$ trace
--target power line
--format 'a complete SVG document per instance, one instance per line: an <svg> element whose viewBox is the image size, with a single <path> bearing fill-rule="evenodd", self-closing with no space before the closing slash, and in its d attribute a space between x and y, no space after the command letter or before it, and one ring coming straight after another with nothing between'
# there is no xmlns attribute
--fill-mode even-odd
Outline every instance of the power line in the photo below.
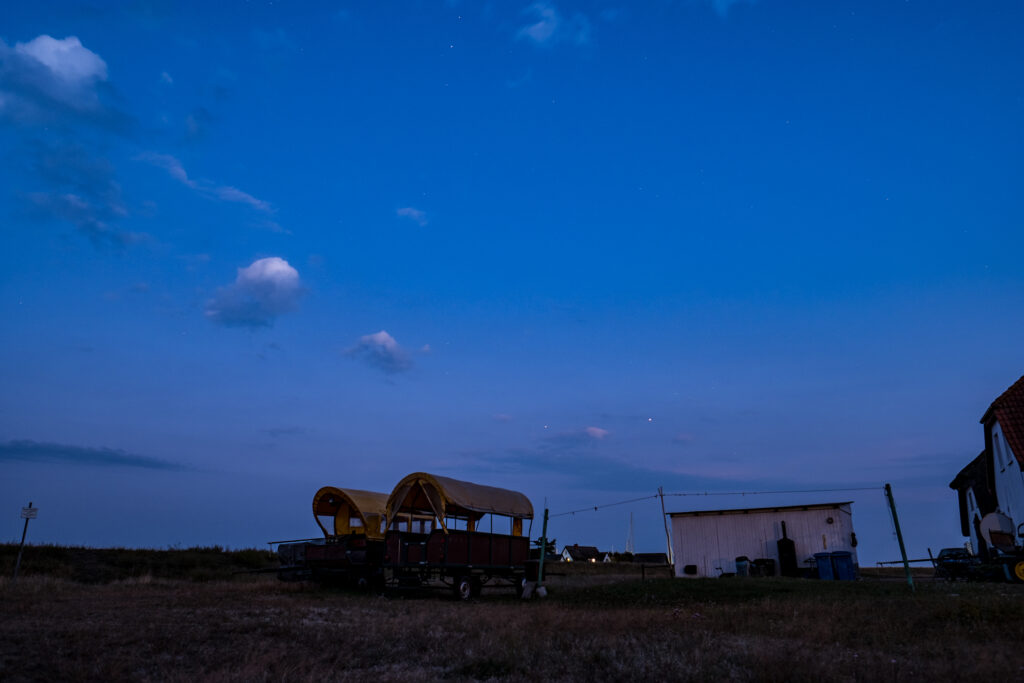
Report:
<svg viewBox="0 0 1024 683"><path fill-rule="evenodd" d="M686 492L664 493L664 496L683 497L714 496L736 496L805 493L845 492L852 491L882 491L884 487L875 486L871 487L861 487L795 490L757 491L709 492ZM549 515L549 518L571 515L582 512L596 511L600 509L628 504L658 498L660 494L655 494L637 498L605 504L591 506Z"/></svg>
<svg viewBox="0 0 1024 683"><path fill-rule="evenodd" d="M647 496L606 504L598 505L564 512L550 515L549 518L570 515L580 512L596 511L602 508L617 506L645 500L653 499L658 497L658 494L654 494Z"/></svg>

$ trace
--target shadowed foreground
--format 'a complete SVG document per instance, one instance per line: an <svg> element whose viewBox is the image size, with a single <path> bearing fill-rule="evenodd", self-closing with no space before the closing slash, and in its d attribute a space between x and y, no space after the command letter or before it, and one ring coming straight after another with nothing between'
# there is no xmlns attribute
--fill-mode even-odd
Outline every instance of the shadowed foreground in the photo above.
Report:
<svg viewBox="0 0 1024 683"><path fill-rule="evenodd" d="M983 677L988 680L1010 680L1024 677L1024 585L926 583L911 597L901 583L872 581L845 584L792 580L653 580L572 575L552 578L553 593L546 601L518 602L505 591L485 592L481 600L462 605L443 593L379 597L284 583L263 575L226 581L190 582L140 577L95 586L43 576L27 576L12 587L8 578L0 584L0 679L13 681L50 679L217 680L406 680L410 679L699 680L941 680Z"/></svg>

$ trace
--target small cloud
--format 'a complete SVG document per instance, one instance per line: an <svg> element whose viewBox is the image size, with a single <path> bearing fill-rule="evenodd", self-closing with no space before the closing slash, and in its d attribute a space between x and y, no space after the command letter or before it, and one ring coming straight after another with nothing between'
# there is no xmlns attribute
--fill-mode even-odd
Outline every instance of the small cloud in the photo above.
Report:
<svg viewBox="0 0 1024 683"><path fill-rule="evenodd" d="M4 84L20 85L26 89L23 95L31 99L33 95L46 97L76 109L93 109L101 106L95 85L107 80L107 65L99 55L84 47L75 35L60 40L44 34L26 43L16 43L12 53L6 45L0 43L0 53L3 57Z"/></svg>
<svg viewBox="0 0 1024 683"><path fill-rule="evenodd" d="M425 354L430 353L432 352L432 348L430 344L425 344L420 348L420 352Z"/></svg>
<svg viewBox="0 0 1024 683"><path fill-rule="evenodd" d="M245 204L263 213L273 213L273 209L269 203L239 189L231 186L219 186L209 182L196 180L190 177L179 160L175 156L151 152L146 152L135 157L135 159L164 169L173 178L188 187L206 196L224 201Z"/></svg>
<svg viewBox="0 0 1024 683"><path fill-rule="evenodd" d="M207 302L205 314L211 321L230 327L247 327L254 328L270 326L277 316L296 309L304 291L301 285L298 272L283 259L276 256L257 260L247 267L239 268L235 282L219 289L213 299Z"/></svg>
<svg viewBox="0 0 1024 683"><path fill-rule="evenodd" d="M198 189L197 184L189 178L187 173L178 159L174 156L150 152L146 152L135 157L136 160L143 161L164 169L175 179L189 187L194 189Z"/></svg>
<svg viewBox="0 0 1024 683"><path fill-rule="evenodd" d="M171 76L167 71L163 71L160 75L160 79L162 83L169 85L173 84L175 82Z"/></svg>
<svg viewBox="0 0 1024 683"><path fill-rule="evenodd" d="M601 440L607 437L610 433L609 431L601 428L592 426L588 426L584 430L588 436L594 439Z"/></svg>
<svg viewBox="0 0 1024 683"><path fill-rule="evenodd" d="M68 125L83 123L124 131L130 123L130 117L104 105L101 94L112 90L107 83L107 65L101 57L82 45L79 39L73 36L58 40L49 35L41 35L26 43L16 43L13 48L0 39L0 120L31 126Z"/></svg>
<svg viewBox="0 0 1024 683"><path fill-rule="evenodd" d="M23 195L32 213L43 218L53 218L70 223L95 244L123 245L142 241L146 236L120 230L116 223L128 214L121 197L121 188L115 179L114 170L107 159L92 154L82 143L49 143L37 141L29 145L28 154L33 160L33 169L48 189Z"/></svg>
<svg viewBox="0 0 1024 683"><path fill-rule="evenodd" d="M675 435L672 439L674 443L681 444L689 444L694 440L694 436L690 433L680 432Z"/></svg>
<svg viewBox="0 0 1024 683"><path fill-rule="evenodd" d="M503 413L493 415L493 418L495 421L505 423L510 422L514 419L511 415Z"/></svg>
<svg viewBox="0 0 1024 683"><path fill-rule="evenodd" d="M397 216L409 218L422 227L427 225L426 213L413 207L403 207L405 208L399 208L396 212Z"/></svg>
<svg viewBox="0 0 1024 683"><path fill-rule="evenodd" d="M97 246L105 244L115 246L124 246L145 241L149 237L142 233L135 233L118 230L111 225L110 219L118 215L109 207L91 201L73 193L38 192L27 195L28 200L42 216L60 219L69 222Z"/></svg>
<svg viewBox="0 0 1024 683"><path fill-rule="evenodd" d="M526 11L534 15L535 22L521 28L517 35L521 38L526 38L536 43L545 43L553 38L561 21L558 13L554 7L543 3L534 3Z"/></svg>
<svg viewBox="0 0 1024 683"><path fill-rule="evenodd" d="M256 198L249 194L236 188L229 186L216 187L212 190L216 197L224 201L243 203L263 212L271 212L271 207L267 202Z"/></svg>
<svg viewBox="0 0 1024 683"><path fill-rule="evenodd" d="M591 39L592 28L589 19L581 13L576 13L570 19L565 19L553 5L543 2L536 2L524 11L532 17L532 22L520 28L517 34L517 38L527 40L537 45L550 45L560 42L567 42L577 45L584 45L589 43Z"/></svg>
<svg viewBox="0 0 1024 683"><path fill-rule="evenodd" d="M107 66L103 59L93 52L83 46L78 38L73 36L60 40L44 34L27 43L17 43L14 48L17 53L30 56L48 68L56 78L73 87L90 86L95 82L107 79Z"/></svg>
<svg viewBox="0 0 1024 683"><path fill-rule="evenodd" d="M389 374L395 374L409 370L412 366L412 362L408 355L391 335L384 330L361 337L356 345L347 350L345 354L361 359L369 365Z"/></svg>
<svg viewBox="0 0 1024 683"><path fill-rule="evenodd" d="M85 447L23 440L18 440L0 443L0 462L11 461L45 462L99 466L130 467L167 470L179 470L186 469L182 464L130 453L119 449Z"/></svg>

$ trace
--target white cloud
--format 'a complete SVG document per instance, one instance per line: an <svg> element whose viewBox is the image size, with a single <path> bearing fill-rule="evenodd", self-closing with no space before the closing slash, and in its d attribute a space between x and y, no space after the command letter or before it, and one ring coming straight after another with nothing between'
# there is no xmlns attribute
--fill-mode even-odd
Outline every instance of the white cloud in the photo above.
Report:
<svg viewBox="0 0 1024 683"><path fill-rule="evenodd" d="M73 36L60 40L55 39L48 35L41 35L27 43L16 43L14 52L32 57L44 65L59 79L73 86L92 85L95 81L107 80L107 66L103 59L93 52L83 46L78 38Z"/></svg>
<svg viewBox="0 0 1024 683"><path fill-rule="evenodd" d="M589 426L585 428L586 434L592 438L596 439L601 440L607 437L610 433L608 430L593 426Z"/></svg>
<svg viewBox="0 0 1024 683"><path fill-rule="evenodd" d="M173 178L194 189L198 189L197 183L190 179L187 173L178 159L170 155L148 152L136 157L137 160L145 161L166 170Z"/></svg>
<svg viewBox="0 0 1024 683"><path fill-rule="evenodd" d="M13 48L0 40L0 113L24 123L36 123L50 120L58 115L58 110L65 113L69 111L89 116L96 122L97 115L113 113L103 111L97 88L100 83L108 81L107 64L100 56L82 45L75 35L62 39L56 39L48 35L41 35L26 43L16 43Z"/></svg>
<svg viewBox="0 0 1024 683"><path fill-rule="evenodd" d="M411 207L404 207L399 209L395 212L398 216L408 218L414 221L422 227L426 226L427 222L426 215L424 211Z"/></svg>
<svg viewBox="0 0 1024 683"><path fill-rule="evenodd" d="M346 351L348 355L359 358L370 365L389 374L394 374L411 369L412 362L407 353L388 332L382 330L378 332L362 336L355 345Z"/></svg>
<svg viewBox="0 0 1024 683"><path fill-rule="evenodd" d="M269 214L273 213L273 208L269 203L239 189L231 186L221 186L205 181L200 181L190 178L180 161L175 156L151 152L136 156L137 160L144 161L167 171L170 176L188 187L204 195L224 201L245 204L259 211Z"/></svg>
<svg viewBox="0 0 1024 683"><path fill-rule="evenodd" d="M298 272L284 259L276 257L255 260L250 266L238 269L236 280L230 285L220 288L215 297L207 303L205 314L210 320L227 326L246 327L258 327L269 326L277 316L295 309L304 292Z"/></svg>
<svg viewBox="0 0 1024 683"><path fill-rule="evenodd" d="M538 2L530 6L527 11L535 16L536 22L520 28L518 36L529 39L537 43L545 43L553 38L561 22L560 16L553 6Z"/></svg>
<svg viewBox="0 0 1024 683"><path fill-rule="evenodd" d="M578 12L567 19L551 4L543 2L536 2L524 11L532 16L533 22L521 27L517 34L517 38L528 40L538 45L547 45L562 42L567 42L577 45L584 45L590 42L592 30L590 20L584 15Z"/></svg>
<svg viewBox="0 0 1024 683"><path fill-rule="evenodd" d="M162 71L160 76L161 82L170 85L174 83L172 76L166 71Z"/></svg>
<svg viewBox="0 0 1024 683"><path fill-rule="evenodd" d="M271 206L265 201L257 198L245 192L230 186L220 186L213 189L214 194L220 199L225 201L243 203L263 212L272 212Z"/></svg>

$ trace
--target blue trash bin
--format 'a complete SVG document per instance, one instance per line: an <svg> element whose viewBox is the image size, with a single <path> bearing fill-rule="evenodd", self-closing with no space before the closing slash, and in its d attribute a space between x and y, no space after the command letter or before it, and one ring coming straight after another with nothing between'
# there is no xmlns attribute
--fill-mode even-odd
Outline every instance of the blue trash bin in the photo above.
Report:
<svg viewBox="0 0 1024 683"><path fill-rule="evenodd" d="M818 553L814 554L817 568L818 578L822 580L834 580L835 577L833 571L831 560L831 553Z"/></svg>
<svg viewBox="0 0 1024 683"><path fill-rule="evenodd" d="M834 577L836 580L845 581L851 581L856 580L856 573L852 557L852 553L847 551L836 551L831 554L831 559Z"/></svg>

